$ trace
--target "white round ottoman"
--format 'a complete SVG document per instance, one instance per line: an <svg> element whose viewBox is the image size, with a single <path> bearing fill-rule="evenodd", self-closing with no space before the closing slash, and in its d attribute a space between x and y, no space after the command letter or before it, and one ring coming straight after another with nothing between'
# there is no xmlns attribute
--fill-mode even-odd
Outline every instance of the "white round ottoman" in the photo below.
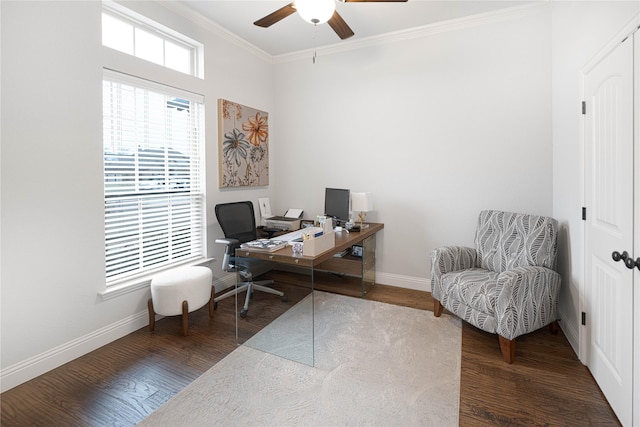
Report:
<svg viewBox="0 0 640 427"><path fill-rule="evenodd" d="M149 321L149 328L152 333L155 326L155 314L167 316L182 315L182 323L183 335L187 337L188 327L188 313L199 309L209 303L209 317L213 318L214 287L212 285L212 273L209 268L200 266L189 266L175 268L154 276L150 284L151 292L151 297L148 301Z"/></svg>

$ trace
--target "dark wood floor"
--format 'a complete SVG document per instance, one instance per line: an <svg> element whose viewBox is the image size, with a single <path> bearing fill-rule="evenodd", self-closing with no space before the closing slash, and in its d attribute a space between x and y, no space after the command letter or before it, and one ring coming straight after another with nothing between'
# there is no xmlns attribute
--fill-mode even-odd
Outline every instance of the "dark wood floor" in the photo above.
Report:
<svg viewBox="0 0 640 427"><path fill-rule="evenodd" d="M209 319L206 307L190 314L189 336L182 337L179 317L165 318L157 322L154 334L144 328L2 394L0 426L133 426L236 348L235 335L234 298L220 301L213 320ZM517 342L515 362L510 366L502 361L496 336L463 323L462 342L460 409L460 426L510 425L545 426L616 426L620 425L586 367L579 362L562 333L553 336L546 328L519 338ZM288 303L273 302L274 296L255 292L245 330L248 334L255 332L303 298L308 290L283 285L282 289L288 294ZM429 293L378 285L367 295L367 299L428 310L432 310L432 299Z"/></svg>

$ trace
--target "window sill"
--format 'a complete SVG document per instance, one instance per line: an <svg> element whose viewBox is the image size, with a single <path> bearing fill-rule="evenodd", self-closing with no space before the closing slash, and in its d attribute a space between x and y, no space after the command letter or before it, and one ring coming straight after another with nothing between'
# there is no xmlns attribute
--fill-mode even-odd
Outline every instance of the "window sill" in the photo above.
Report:
<svg viewBox="0 0 640 427"><path fill-rule="evenodd" d="M203 259L196 260L183 264L171 266L164 270L158 271L142 276L138 277L110 286L105 290L99 293L99 295L103 301L109 300L133 292L150 287L152 277L163 271L164 271L181 266L207 266L216 260L213 258L201 258Z"/></svg>

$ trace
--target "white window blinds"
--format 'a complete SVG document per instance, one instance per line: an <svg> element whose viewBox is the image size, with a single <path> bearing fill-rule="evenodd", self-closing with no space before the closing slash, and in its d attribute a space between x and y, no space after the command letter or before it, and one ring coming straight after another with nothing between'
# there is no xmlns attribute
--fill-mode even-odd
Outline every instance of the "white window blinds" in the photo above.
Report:
<svg viewBox="0 0 640 427"><path fill-rule="evenodd" d="M204 104L201 96L118 73L105 70L103 81L104 200L105 206L105 246L107 286L172 265L204 257L204 197L202 160Z"/></svg>

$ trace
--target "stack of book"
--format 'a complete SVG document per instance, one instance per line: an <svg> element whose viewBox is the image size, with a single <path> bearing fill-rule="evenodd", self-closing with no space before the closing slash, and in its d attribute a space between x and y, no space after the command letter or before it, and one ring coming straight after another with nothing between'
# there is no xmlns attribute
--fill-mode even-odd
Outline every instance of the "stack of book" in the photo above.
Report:
<svg viewBox="0 0 640 427"><path fill-rule="evenodd" d="M259 239L241 244L242 249L258 250L257 251L273 252L281 249L287 246L288 242L283 240L263 239Z"/></svg>
<svg viewBox="0 0 640 427"><path fill-rule="evenodd" d="M348 248L340 252L334 254L333 257L336 258L341 258L347 255L349 250Z"/></svg>

